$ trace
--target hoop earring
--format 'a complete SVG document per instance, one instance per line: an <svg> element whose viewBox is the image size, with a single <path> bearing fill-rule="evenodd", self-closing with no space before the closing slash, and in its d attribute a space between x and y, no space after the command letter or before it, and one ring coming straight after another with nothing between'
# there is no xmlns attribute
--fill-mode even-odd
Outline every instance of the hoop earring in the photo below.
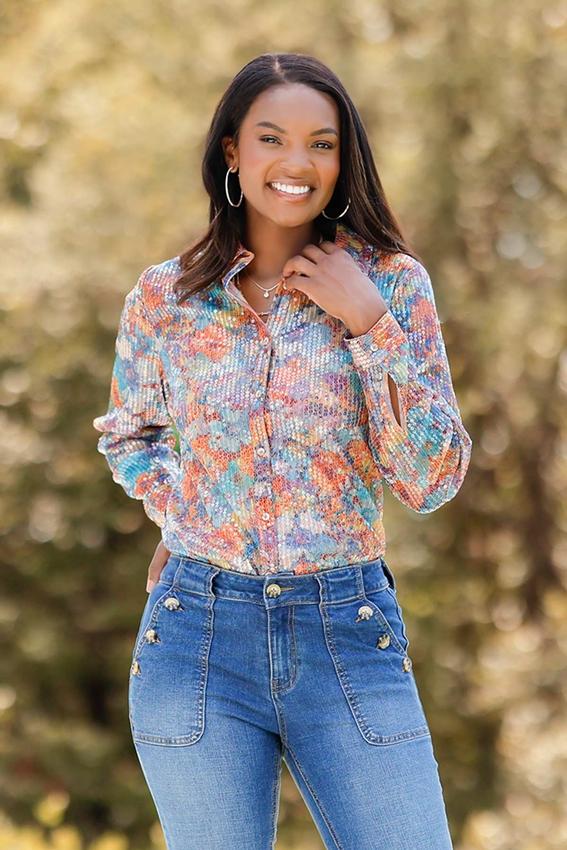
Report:
<svg viewBox="0 0 567 850"><path fill-rule="evenodd" d="M349 208L351 200L349 196L347 205L343 211L339 216L335 217L330 217L326 214L324 210L321 211L321 213L326 219L331 220L337 220L342 217L346 213Z"/></svg>
<svg viewBox="0 0 567 850"><path fill-rule="evenodd" d="M241 205L243 197L243 193L241 189L239 203L234 203L232 202L229 195L228 182L229 173L234 173L231 167L229 167L226 173L225 178L225 193L227 198L230 205L234 207L238 207Z"/></svg>

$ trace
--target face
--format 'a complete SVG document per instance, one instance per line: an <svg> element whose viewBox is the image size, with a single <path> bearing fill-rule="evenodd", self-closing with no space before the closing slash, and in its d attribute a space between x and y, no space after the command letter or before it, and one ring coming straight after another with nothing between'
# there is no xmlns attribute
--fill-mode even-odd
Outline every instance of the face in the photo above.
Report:
<svg viewBox="0 0 567 850"><path fill-rule="evenodd" d="M252 212L281 226L299 226L314 219L330 202L339 175L340 165L339 112L335 101L329 96L302 84L293 83L271 87L256 98L241 124L239 142L236 147L228 137L223 140L227 165L238 166L238 176L248 213ZM306 194L290 194L269 185L274 181L285 186L310 187ZM237 181L229 176L229 186L237 186ZM234 189L234 201L240 194Z"/></svg>

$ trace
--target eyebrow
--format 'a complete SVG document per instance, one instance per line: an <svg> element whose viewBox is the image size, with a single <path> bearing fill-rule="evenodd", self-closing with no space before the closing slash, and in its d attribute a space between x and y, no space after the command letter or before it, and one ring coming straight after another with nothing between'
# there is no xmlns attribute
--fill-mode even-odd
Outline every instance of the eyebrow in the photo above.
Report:
<svg viewBox="0 0 567 850"><path fill-rule="evenodd" d="M271 128L283 134L288 134L284 129L273 123L268 121L258 122L255 126L260 127L266 127ZM333 134L338 137L337 131L332 127L326 127L319 129L312 132L308 135L312 136L324 134Z"/></svg>

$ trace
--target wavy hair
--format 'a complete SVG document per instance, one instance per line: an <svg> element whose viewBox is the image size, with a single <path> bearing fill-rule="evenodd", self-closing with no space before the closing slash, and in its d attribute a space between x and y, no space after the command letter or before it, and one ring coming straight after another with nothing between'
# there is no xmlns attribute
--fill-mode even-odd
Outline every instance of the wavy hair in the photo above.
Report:
<svg viewBox="0 0 567 850"><path fill-rule="evenodd" d="M222 145L223 136L231 136L237 144L241 124L256 97L270 87L287 83L302 83L333 98L338 107L340 124L340 172L330 204L332 210L343 210L350 196L351 202L347 213L339 220L356 232L361 239L386 252L403 252L421 261L420 257L409 249L387 200L377 171L363 122L355 106L337 76L323 63L312 56L294 53L265 53L248 62L231 81L216 107L206 139L201 172L204 185L210 199L208 229L204 236L180 253L181 272L174 285L178 303L182 303L193 293L205 288L222 277L231 266L243 237L243 205L234 208L228 203L225 192L225 177L227 168ZM319 214L314 221L324 240L335 241L336 223Z"/></svg>

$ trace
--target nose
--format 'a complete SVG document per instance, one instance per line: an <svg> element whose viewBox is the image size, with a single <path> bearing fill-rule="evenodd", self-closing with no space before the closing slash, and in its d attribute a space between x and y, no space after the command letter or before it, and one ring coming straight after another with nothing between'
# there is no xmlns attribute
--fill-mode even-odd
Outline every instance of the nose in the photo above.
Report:
<svg viewBox="0 0 567 850"><path fill-rule="evenodd" d="M313 166L310 154L302 145L288 151L286 158L281 160L283 170L291 179L295 179L303 177L313 171Z"/></svg>

